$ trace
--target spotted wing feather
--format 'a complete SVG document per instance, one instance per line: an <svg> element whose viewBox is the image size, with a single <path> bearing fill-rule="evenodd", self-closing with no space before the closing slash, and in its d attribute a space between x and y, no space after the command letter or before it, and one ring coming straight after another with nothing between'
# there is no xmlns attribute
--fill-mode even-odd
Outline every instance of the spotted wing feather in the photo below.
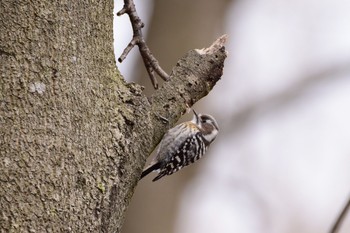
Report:
<svg viewBox="0 0 350 233"><path fill-rule="evenodd" d="M155 181L161 178L166 175L170 175L178 171L184 167L192 163L201 158L205 151L205 147L206 147L200 137L201 137L200 133L195 133L192 137L188 137L176 150L174 150L172 154L168 155L168 160L161 165L159 174L152 180Z"/></svg>

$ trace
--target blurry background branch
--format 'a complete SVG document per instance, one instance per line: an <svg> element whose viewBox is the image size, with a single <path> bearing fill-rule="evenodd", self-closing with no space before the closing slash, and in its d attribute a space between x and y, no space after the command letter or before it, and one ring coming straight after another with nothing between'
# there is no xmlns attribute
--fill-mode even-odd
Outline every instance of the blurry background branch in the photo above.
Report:
<svg viewBox="0 0 350 233"><path fill-rule="evenodd" d="M255 102L248 104L237 110L231 114L230 121L226 124L230 125L230 133L236 133L250 122L254 116L258 115L262 112L267 111L270 109L275 110L278 108L289 106L290 102L298 98L301 98L303 93L307 90L325 81L335 81L335 79L339 79L348 78L345 74L350 74L350 60L339 62L328 66L318 70L301 78L294 78L299 81L297 81L289 86L284 90L273 93L266 97L261 99L257 99Z"/></svg>
<svg viewBox="0 0 350 233"><path fill-rule="evenodd" d="M350 197L347 202L343 208L341 212L335 222L330 232L331 233L337 233L340 229L341 225L345 218L349 210L350 206Z"/></svg>

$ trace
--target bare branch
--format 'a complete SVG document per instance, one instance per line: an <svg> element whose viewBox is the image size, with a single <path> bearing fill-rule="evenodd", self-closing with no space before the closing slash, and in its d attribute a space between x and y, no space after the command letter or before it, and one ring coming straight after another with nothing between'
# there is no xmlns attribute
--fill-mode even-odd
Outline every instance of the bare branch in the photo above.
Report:
<svg viewBox="0 0 350 233"><path fill-rule="evenodd" d="M330 229L330 233L334 233L338 232L338 231L340 228L340 226L346 216L347 213L350 207L350 197L347 202L343 208L343 209L338 217L331 230Z"/></svg>
<svg viewBox="0 0 350 233"><path fill-rule="evenodd" d="M226 42L228 38L228 35L225 34L223 35L216 40L210 47L199 50L196 50L200 53L203 53L210 54L214 53L224 46L224 45Z"/></svg>
<svg viewBox="0 0 350 233"><path fill-rule="evenodd" d="M171 74L171 79L156 91L149 99L153 113L160 115L168 119L170 125L174 124L184 112L201 98L207 95L221 77L223 73L224 61L227 56L227 51L226 51L222 40L216 40L211 47L213 49L198 49L189 51L185 56L178 61ZM154 128L158 130L163 125L159 125ZM174 103L184 103L180 105L174 105Z"/></svg>
<svg viewBox="0 0 350 233"><path fill-rule="evenodd" d="M146 69L148 73L154 88L157 89L158 85L156 78L154 74L154 70L164 81L169 81L169 75L160 67L159 63L155 57L154 57L146 43L143 37L141 29L144 27L144 24L139 17L136 10L133 0L124 0L124 4L123 9L118 12L117 15L120 16L126 13L129 15L130 20L133 30L133 37L131 41L128 45L124 50L122 54L118 59L121 64L123 61L134 46L137 45L138 47Z"/></svg>
<svg viewBox="0 0 350 233"><path fill-rule="evenodd" d="M321 82L326 80L333 81L337 79L347 78L344 74L350 74L350 60L346 59L345 61L340 61L335 64L330 65L313 73L309 74L302 78L298 78L299 81L291 85L286 89L279 91L268 96L264 98L259 99L243 107L237 111L231 114L230 121L226 123L231 126L230 133L236 133L247 125L255 114L259 111L267 106L282 107L288 106L288 103L302 95L306 90ZM270 108L273 110L276 108Z"/></svg>
<svg viewBox="0 0 350 233"><path fill-rule="evenodd" d="M118 60L120 63L124 60L131 50L137 43L137 40L134 38L133 38L128 45L124 50L122 54L118 59Z"/></svg>

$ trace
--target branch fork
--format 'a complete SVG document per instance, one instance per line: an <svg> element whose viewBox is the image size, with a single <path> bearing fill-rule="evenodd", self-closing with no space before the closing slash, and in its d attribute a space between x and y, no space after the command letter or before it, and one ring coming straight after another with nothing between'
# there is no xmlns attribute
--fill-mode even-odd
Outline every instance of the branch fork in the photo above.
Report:
<svg viewBox="0 0 350 233"><path fill-rule="evenodd" d="M139 47L139 50L145 66L151 80L152 84L155 89L158 89L158 83L156 79L155 72L165 81L169 81L170 77L160 66L156 58L154 57L146 43L141 30L144 26L144 24L141 20L137 13L133 0L124 0L124 5L122 9L117 13L117 16L120 16L124 14L128 14L133 30L133 38L124 50L122 54L118 59L121 64L133 47L136 45Z"/></svg>

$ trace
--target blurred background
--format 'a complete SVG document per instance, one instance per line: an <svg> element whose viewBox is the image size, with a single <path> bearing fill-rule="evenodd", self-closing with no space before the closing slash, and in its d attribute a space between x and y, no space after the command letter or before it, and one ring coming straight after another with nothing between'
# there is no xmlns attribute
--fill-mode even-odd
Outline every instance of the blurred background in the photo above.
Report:
<svg viewBox="0 0 350 233"><path fill-rule="evenodd" d="M233 233L316 233L328 232L350 195L350 1L346 0L215 0L171 0L135 0L136 7L142 20L146 25L143 31L149 46L162 67L169 73L179 58L191 49L207 47L222 34L230 35L226 47L229 55L225 63L224 74L211 93L193 107L198 111L216 116L221 132L203 159L173 175L152 183L153 174L141 181L136 188L123 228L123 233ZM146 85L145 94L149 95L154 91L139 55L138 49L134 48L122 64L116 64L126 80ZM132 32L128 16L115 17L115 53L118 58L131 39ZM350 232L350 214L338 232L343 233ZM115 13L123 7L123 0L115 0ZM188 113L181 121L193 118Z"/></svg>

